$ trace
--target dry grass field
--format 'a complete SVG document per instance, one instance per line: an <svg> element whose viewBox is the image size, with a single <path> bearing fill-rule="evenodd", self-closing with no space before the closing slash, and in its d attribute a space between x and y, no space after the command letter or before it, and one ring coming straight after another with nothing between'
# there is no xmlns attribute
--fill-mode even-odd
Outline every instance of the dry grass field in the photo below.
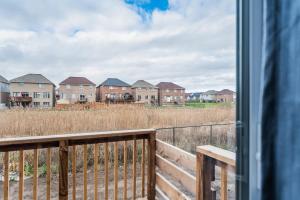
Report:
<svg viewBox="0 0 300 200"><path fill-rule="evenodd" d="M142 106L126 105L114 105L95 110L8 110L0 112L0 137L15 137L22 136L45 135L54 134L75 133L127 129L156 128L164 127L198 125L209 123L214 123L233 122L235 117L234 109L230 108L217 108L219 107L201 109L189 108L146 108Z"/></svg>

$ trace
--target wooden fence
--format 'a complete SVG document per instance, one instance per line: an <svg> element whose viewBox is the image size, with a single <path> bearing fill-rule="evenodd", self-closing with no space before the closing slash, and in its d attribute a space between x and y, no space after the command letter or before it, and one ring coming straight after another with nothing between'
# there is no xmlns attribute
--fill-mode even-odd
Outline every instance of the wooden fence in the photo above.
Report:
<svg viewBox="0 0 300 200"><path fill-rule="evenodd" d="M109 180L108 171L108 143L114 143L114 158L118 158L118 146L122 141L124 149L124 155L123 194L122 198L127 199L127 141L133 141L132 170L132 191L133 199L136 199L136 178L137 144L137 140L142 140L142 164L141 168L142 180L142 197L147 196L147 199L154 200L155 198L155 143L156 131L152 129L138 130L119 131L73 134L46 136L25 137L0 139L0 152L4 153L3 163L4 167L4 175L3 192L4 200L9 200L9 166L10 152L19 151L19 188L18 199L23 199L24 183L24 158L25 150L33 151L33 199L38 200L38 153L40 149L47 148L46 165L47 165L46 184L46 188L45 199L50 200L51 184L51 176L50 172L51 160L51 152L52 148L59 147L59 182L57 190L59 191L59 199L62 200L68 199L69 194L68 190L69 186L68 179L69 173L68 166L69 158L72 163L71 175L72 177L72 199L76 200L76 150L78 145L83 145L83 183L83 199L87 199L88 194L87 181L87 162L88 152L87 145L94 144L94 190L94 200L98 199L98 166L99 144L104 143L105 166L104 175L105 199L118 199L118 159L114 159L114 194L113 198L109 196L108 191ZM147 164L147 190L145 190L145 166ZM146 161L146 141L147 143L147 162ZM68 154L70 149L72 149L72 153Z"/></svg>

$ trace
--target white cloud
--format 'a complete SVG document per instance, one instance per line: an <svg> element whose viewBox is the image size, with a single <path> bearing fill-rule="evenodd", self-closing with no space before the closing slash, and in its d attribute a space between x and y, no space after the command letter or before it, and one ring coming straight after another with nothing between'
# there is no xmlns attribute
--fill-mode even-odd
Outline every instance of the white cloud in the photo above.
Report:
<svg viewBox="0 0 300 200"><path fill-rule="evenodd" d="M131 84L138 79L144 79L154 83L161 81L174 81L191 91L228 88L234 89L235 85L235 16L234 9L235 0L170 0L170 9L164 12L155 10L150 21L143 21L134 8L120 0L98 1L89 0L83 2L70 0L66 1L40 1L34 0L26 1L1 0L0 5L0 18L5 20L0 20L0 74L10 79L26 73L42 73L57 84L68 76L86 76L98 84L108 77L118 77Z"/></svg>

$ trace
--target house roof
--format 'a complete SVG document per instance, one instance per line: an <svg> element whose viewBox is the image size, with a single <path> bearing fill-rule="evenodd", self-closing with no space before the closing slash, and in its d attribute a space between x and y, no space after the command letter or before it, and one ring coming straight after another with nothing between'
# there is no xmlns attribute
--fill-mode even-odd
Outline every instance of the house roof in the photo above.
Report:
<svg viewBox="0 0 300 200"><path fill-rule="evenodd" d="M159 89L186 89L178 85L171 82L160 82L160 83L156 85Z"/></svg>
<svg viewBox="0 0 300 200"><path fill-rule="evenodd" d="M27 74L16 78L9 81L11 83L26 83L43 84L51 84L55 86L56 85L47 79L47 78L40 74Z"/></svg>
<svg viewBox="0 0 300 200"><path fill-rule="evenodd" d="M109 78L107 79L102 83L98 86L109 86L124 87L130 87L130 85L125 82L122 81L116 78Z"/></svg>
<svg viewBox="0 0 300 200"><path fill-rule="evenodd" d="M2 76L0 74L0 82L3 83L7 83L8 84L9 83L7 79L6 79Z"/></svg>
<svg viewBox="0 0 300 200"><path fill-rule="evenodd" d="M135 82L132 86L132 88L157 88L157 87L151 84L150 83L143 80L139 80Z"/></svg>
<svg viewBox="0 0 300 200"><path fill-rule="evenodd" d="M91 85L95 86L95 83L91 82L91 81L84 77L68 77L68 78L61 82L60 85Z"/></svg>
<svg viewBox="0 0 300 200"><path fill-rule="evenodd" d="M209 90L205 92L204 93L204 94L209 95L214 95L218 93L218 91L214 90Z"/></svg>
<svg viewBox="0 0 300 200"><path fill-rule="evenodd" d="M232 95L234 92L232 90L226 89L224 89L220 91L217 93L220 95Z"/></svg>

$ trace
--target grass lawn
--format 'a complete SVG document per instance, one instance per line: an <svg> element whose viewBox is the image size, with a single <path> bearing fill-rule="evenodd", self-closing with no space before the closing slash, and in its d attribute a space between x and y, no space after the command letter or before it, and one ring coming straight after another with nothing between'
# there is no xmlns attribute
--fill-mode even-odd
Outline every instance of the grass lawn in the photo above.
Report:
<svg viewBox="0 0 300 200"><path fill-rule="evenodd" d="M188 102L184 105L187 107L196 108L205 108L220 107L231 107L235 104L229 103L210 103L194 102Z"/></svg>

